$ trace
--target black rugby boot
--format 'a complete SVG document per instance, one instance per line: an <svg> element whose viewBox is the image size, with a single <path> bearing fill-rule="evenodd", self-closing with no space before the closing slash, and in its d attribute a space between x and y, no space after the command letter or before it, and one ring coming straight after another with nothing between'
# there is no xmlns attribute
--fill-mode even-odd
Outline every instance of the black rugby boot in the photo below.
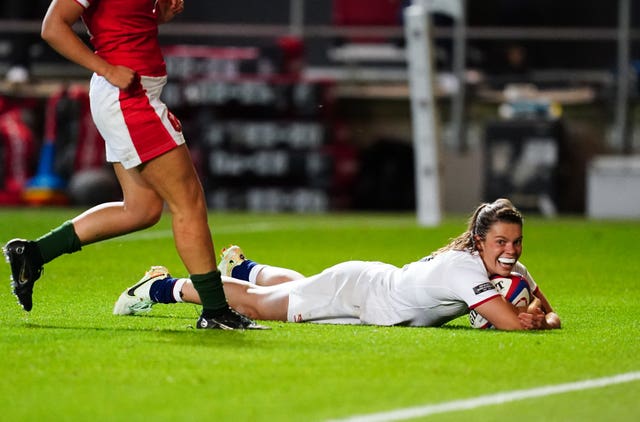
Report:
<svg viewBox="0 0 640 422"><path fill-rule="evenodd" d="M22 239L12 239L3 248L4 255L11 268L11 275L13 294L17 297L20 304L26 312L32 310L32 294L35 281L40 278L43 268L43 263L36 242Z"/></svg>
<svg viewBox="0 0 640 422"><path fill-rule="evenodd" d="M230 308L228 308L225 312L215 317L208 317L200 316L197 322L197 329L212 329L235 330L261 330L270 329L270 327L259 325L247 317L237 312Z"/></svg>

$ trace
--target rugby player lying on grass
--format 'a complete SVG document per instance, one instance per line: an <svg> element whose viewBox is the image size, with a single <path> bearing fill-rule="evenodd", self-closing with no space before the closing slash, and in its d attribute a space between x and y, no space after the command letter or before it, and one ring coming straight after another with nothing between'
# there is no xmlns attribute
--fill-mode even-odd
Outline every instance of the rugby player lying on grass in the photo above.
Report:
<svg viewBox="0 0 640 422"><path fill-rule="evenodd" d="M219 268L223 276L225 294L231 307L253 319L321 323L422 326L426 327L439 326L469 312L472 308L499 330L560 329L560 319L523 264L518 262L522 252L523 217L508 199L500 199L494 202L480 205L469 220L467 230L444 247L422 259L399 268L392 265L379 262L351 261L340 263L308 278L293 270L260 264L247 259L237 245L223 251ZM127 315L148 311L154 303L199 302L198 294L187 279L172 278L164 266L151 268L139 282L122 293L114 308L114 314ZM513 272L521 273L527 280L535 298L526 310L516 308L499 293L489 279L493 275L508 276Z"/></svg>

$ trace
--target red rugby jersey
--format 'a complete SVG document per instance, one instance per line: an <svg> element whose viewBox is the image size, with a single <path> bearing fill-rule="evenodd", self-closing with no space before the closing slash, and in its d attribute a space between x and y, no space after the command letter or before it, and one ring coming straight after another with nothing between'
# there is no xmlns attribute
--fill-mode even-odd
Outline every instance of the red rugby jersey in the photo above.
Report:
<svg viewBox="0 0 640 422"><path fill-rule="evenodd" d="M85 8L82 18L89 32L91 42L97 54L111 64L126 66L136 71L139 75L150 76L166 76L166 68L158 40L158 27L157 16L154 10L155 0L74 0Z"/></svg>

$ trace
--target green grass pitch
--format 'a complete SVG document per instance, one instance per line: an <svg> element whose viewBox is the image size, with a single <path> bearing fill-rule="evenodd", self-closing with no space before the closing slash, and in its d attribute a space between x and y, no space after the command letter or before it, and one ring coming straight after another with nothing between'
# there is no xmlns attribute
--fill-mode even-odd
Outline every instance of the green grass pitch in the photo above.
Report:
<svg viewBox="0 0 640 422"><path fill-rule="evenodd" d="M114 301L124 288L137 281L149 265L164 264L176 275L186 275L172 242L169 219L166 215L157 226L139 233L85 247L81 253L62 257L47 265L42 279L35 286L33 312L22 312L9 290L9 265L4 266L0 275L5 287L0 288L0 419L8 421L195 421L322 421L448 402L503 392L596 379L640 370L640 247L640 222L598 221L566 217L548 220L531 216L525 222L523 260L562 318L564 328L549 332L514 333L471 330L465 317L438 328L413 328L267 323L273 330L256 332L212 332L192 329L200 310L191 304L159 305L145 316L118 317L111 314ZM450 216L437 228L417 227L413 214L340 214L318 215L212 214L210 223L217 249L232 243L240 244L248 255L257 261L292 267L310 275L335 263L351 259L379 260L399 265L421 258L464 230L466 216ZM636 421L640 412L640 380L631 382L431 415L422 419L445 421L469 420ZM77 209L0 209L0 244L14 237L35 237L76 215Z"/></svg>

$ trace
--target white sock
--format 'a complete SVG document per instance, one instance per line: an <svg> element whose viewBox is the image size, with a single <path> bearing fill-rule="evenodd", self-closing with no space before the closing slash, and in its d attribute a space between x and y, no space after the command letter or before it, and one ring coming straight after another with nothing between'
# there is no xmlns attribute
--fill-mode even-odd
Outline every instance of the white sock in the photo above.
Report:
<svg viewBox="0 0 640 422"><path fill-rule="evenodd" d="M256 284L257 277L259 273L266 265L262 264L255 264L251 269L249 275L249 279L248 281L253 284Z"/></svg>
<svg viewBox="0 0 640 422"><path fill-rule="evenodd" d="M178 278L176 282L173 287L173 296L177 303L178 302L185 302L182 298L181 290L185 283L190 281L189 279L185 278Z"/></svg>

